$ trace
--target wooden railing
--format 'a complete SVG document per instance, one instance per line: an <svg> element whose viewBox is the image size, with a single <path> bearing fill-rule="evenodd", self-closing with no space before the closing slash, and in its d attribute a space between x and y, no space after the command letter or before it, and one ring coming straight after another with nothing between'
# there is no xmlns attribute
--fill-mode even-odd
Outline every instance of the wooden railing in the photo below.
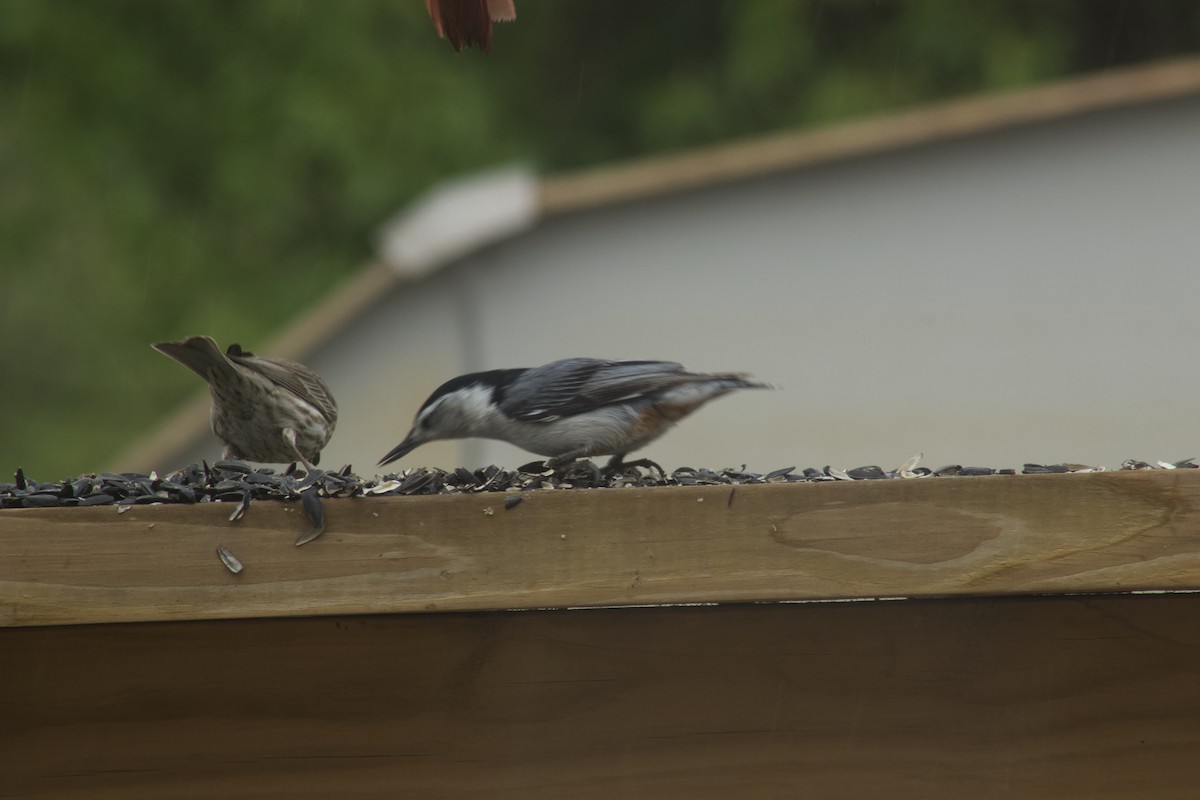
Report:
<svg viewBox="0 0 1200 800"><path fill-rule="evenodd" d="M0 678L7 698L0 733L0 796L174 797L921 798L1191 797L1200 774L1200 594L1200 488L1200 469L1134 472L643 489L536 491L509 510L500 494L326 500L326 534L302 548L291 544L307 525L299 505L259 502L232 524L229 504L3 511L0 516ZM216 557L221 544L246 566L235 576Z"/></svg>

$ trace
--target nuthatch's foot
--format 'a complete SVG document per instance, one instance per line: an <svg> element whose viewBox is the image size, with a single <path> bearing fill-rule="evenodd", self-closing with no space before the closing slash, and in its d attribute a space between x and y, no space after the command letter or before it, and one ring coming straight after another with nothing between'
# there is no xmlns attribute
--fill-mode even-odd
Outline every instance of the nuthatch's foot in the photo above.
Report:
<svg viewBox="0 0 1200 800"><path fill-rule="evenodd" d="M623 454L613 455L604 468L605 475L611 475L617 472L623 472L630 468L636 468L651 469L655 471L659 474L660 479L665 480L666 476L665 470L657 463L649 459L644 458L626 462L623 459Z"/></svg>
<svg viewBox="0 0 1200 800"><path fill-rule="evenodd" d="M581 458L572 458L565 461L561 456L540 461L531 462L517 468L519 472L528 472L545 474L545 470L550 469L561 480L568 480L574 482L584 474L591 479L593 485L599 486L605 483L603 472L590 460Z"/></svg>
<svg viewBox="0 0 1200 800"><path fill-rule="evenodd" d="M556 456L547 459L545 463L548 468L557 470L571 465L588 454L586 449L575 450Z"/></svg>
<svg viewBox="0 0 1200 800"><path fill-rule="evenodd" d="M606 484L606 474L595 463L588 459L572 459L564 463L560 457L545 461L545 466L555 471L559 478L574 482L580 477L586 476L590 479L593 486L601 486Z"/></svg>

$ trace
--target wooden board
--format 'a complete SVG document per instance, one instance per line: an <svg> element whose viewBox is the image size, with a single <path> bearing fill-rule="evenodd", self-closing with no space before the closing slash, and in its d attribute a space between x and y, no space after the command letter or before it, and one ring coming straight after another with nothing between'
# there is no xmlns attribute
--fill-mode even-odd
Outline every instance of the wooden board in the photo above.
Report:
<svg viewBox="0 0 1200 800"><path fill-rule="evenodd" d="M502 495L370 498L326 502L327 534L300 549L291 544L308 525L297 504L256 502L239 523L227 521L233 505L139 506L119 515L114 507L0 511L0 626L163 620L790 599L1180 589L1200 589L1200 470L846 482L809 484L535 492L506 512ZM242 575L229 574L214 552L223 543L246 565Z"/></svg>
<svg viewBox="0 0 1200 800"><path fill-rule="evenodd" d="M0 629L0 681L6 694L0 736L0 796L32 798L407 798L738 799L773 798L1075 798L1195 798L1200 779L1200 595L1011 598L378 616Z"/></svg>

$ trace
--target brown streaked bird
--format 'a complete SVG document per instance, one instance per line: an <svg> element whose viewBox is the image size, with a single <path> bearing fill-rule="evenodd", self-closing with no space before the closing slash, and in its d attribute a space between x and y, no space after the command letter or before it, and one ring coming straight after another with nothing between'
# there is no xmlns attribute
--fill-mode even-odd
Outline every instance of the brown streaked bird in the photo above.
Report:
<svg viewBox="0 0 1200 800"><path fill-rule="evenodd" d="M448 40L456 52L474 45L486 53L490 51L493 21L512 21L516 19L515 0L426 0L427 10L440 37Z"/></svg>
<svg viewBox="0 0 1200 800"><path fill-rule="evenodd" d="M294 361L258 357L234 343L223 354L210 336L193 336L181 341L156 343L151 347L190 369L209 383L213 402L210 414L212 430L224 446L223 457L270 463L298 461L311 471L319 461L320 453L331 437L337 422L337 405L327 385L315 371Z"/></svg>

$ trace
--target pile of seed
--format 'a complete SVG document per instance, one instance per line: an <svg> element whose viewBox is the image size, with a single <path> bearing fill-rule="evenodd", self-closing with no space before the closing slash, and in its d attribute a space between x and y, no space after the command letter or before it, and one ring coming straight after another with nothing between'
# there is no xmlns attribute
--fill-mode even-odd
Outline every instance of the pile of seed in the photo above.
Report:
<svg viewBox="0 0 1200 800"><path fill-rule="evenodd" d="M12 483L0 483L0 509L106 505L127 506L160 503L236 502L230 519L239 519L252 500L301 500L308 509L319 508L319 498L375 496L460 494L548 489L721 485L927 478L966 476L1058 473L1104 471L1102 467L1073 464L1025 464L1021 470L951 465L934 470L916 466L916 458L890 472L874 465L845 470L789 467L762 474L741 468L714 470L682 467L667 474L653 466L628 466L609 474L586 461L555 470L539 460L510 471L493 465L479 470L415 468L367 480L353 473L349 465L338 471L315 470L308 474L293 465L282 472L236 460L196 464L168 474L104 473L53 482L40 482L26 477L19 468ZM1193 458L1173 463L1126 460L1121 470L1196 468ZM310 516L317 527L316 512L310 509Z"/></svg>

